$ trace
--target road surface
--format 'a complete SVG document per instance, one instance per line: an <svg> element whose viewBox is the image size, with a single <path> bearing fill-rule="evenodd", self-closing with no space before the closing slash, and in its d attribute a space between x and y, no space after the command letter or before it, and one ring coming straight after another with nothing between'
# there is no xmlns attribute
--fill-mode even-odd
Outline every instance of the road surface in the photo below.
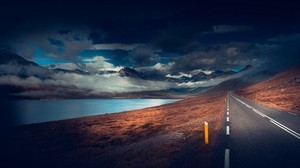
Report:
<svg viewBox="0 0 300 168"><path fill-rule="evenodd" d="M222 138L222 142L217 152L222 153L222 161L219 160L218 166L214 167L235 168L296 168L300 167L300 116L293 113L279 111L252 102L239 97L232 92L229 92L228 99L225 111L225 118Z"/></svg>

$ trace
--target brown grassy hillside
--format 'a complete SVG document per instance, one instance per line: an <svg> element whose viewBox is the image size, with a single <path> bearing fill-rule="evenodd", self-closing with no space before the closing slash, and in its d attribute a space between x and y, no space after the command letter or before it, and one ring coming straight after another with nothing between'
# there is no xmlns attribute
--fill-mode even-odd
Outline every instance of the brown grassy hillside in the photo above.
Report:
<svg viewBox="0 0 300 168"><path fill-rule="evenodd" d="M256 102L260 103L276 108L284 110L296 112L296 113L300 114L300 66L289 70L285 72L281 73L266 81L259 83L238 91L236 93L239 95L255 101Z"/></svg>
<svg viewBox="0 0 300 168"><path fill-rule="evenodd" d="M17 142L11 148L11 155L16 162L35 167L125 167L196 167L200 165L203 167L210 167L213 150L217 135L223 125L225 102L226 94L216 94L218 95L200 96L161 106L114 114L108 114L54 122L23 126L15 129L13 133L13 139ZM203 138L203 122L208 121L210 128L210 145L204 145Z"/></svg>

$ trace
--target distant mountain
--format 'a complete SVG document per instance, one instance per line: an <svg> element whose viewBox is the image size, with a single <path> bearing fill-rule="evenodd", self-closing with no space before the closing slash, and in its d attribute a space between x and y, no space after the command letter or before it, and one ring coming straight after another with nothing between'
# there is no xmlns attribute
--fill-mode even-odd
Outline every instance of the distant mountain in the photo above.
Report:
<svg viewBox="0 0 300 168"><path fill-rule="evenodd" d="M33 62L29 61L25 59L13 52L7 49L4 49L0 50L0 64L14 64L30 66L39 66L39 65Z"/></svg>
<svg viewBox="0 0 300 168"><path fill-rule="evenodd" d="M203 72L199 72L198 74L192 76L191 79L193 81L201 81L206 80L211 77L208 77L211 75L208 75Z"/></svg>
<svg viewBox="0 0 300 168"><path fill-rule="evenodd" d="M95 74L101 75L110 74L114 74L118 73L118 71L110 70L101 70L99 71Z"/></svg>
<svg viewBox="0 0 300 168"><path fill-rule="evenodd" d="M216 70L211 73L212 74L207 74L203 72L200 72L196 74L191 77L183 76L179 78L166 77L166 80L172 82L183 83L192 82L205 81L217 78L221 78L226 77L233 75L234 75L243 71L245 71L249 70L253 68L251 65L248 65L243 68L243 69L238 72L237 72L230 70L226 71L220 70Z"/></svg>
<svg viewBox="0 0 300 168"><path fill-rule="evenodd" d="M83 75L89 75L89 72L84 71L79 69L72 70L68 70L60 68L54 68L56 69L51 69L55 72L60 72L69 73L73 73Z"/></svg>
<svg viewBox="0 0 300 168"><path fill-rule="evenodd" d="M233 75L239 72L235 72L231 70L225 71L221 70L217 70L213 72L212 71L211 78L221 77L219 76L224 76L224 77L229 75Z"/></svg>
<svg viewBox="0 0 300 168"><path fill-rule="evenodd" d="M253 66L251 65L247 65L238 72L240 72L248 70L253 68Z"/></svg>
<svg viewBox="0 0 300 168"><path fill-rule="evenodd" d="M274 75L274 72L268 70L256 69L257 70L253 70L237 78L227 80L215 86L213 86L205 91L205 92L212 93L222 92L227 91L241 89L258 83L264 80L268 79ZM253 67L248 66L248 68L244 68L246 69L237 73L242 73L245 71L252 69Z"/></svg>
<svg viewBox="0 0 300 168"><path fill-rule="evenodd" d="M118 71L119 76L122 77L129 77L133 78L146 79L146 76L142 73L139 72L134 69L127 67L126 67L122 68L122 69Z"/></svg>
<svg viewBox="0 0 300 168"><path fill-rule="evenodd" d="M213 73L217 75L221 75L225 73L223 70L215 70Z"/></svg>
<svg viewBox="0 0 300 168"><path fill-rule="evenodd" d="M253 84L252 82L248 80L244 80L243 78L237 78L233 79L227 80L215 86L213 86L210 88L204 91L207 93L215 93L224 92L232 90L238 89L249 86L249 85Z"/></svg>
<svg viewBox="0 0 300 168"><path fill-rule="evenodd" d="M9 78L13 76L20 78L26 78L32 76L42 79L50 78L49 77L49 73L48 69L44 68L33 62L27 60L9 50L0 50L0 77L11 76L7 78ZM13 99L17 97L14 95L25 91L31 86L26 85L22 86L20 86L13 80L11 81L7 80L7 81L0 85L0 99Z"/></svg>
<svg viewBox="0 0 300 168"><path fill-rule="evenodd" d="M5 49L6 50L0 50L0 76L3 75L14 75L19 77L24 78L31 76L34 76L42 79L49 78L50 72L47 68L42 67L35 63L27 60L23 58L15 53L9 50Z"/></svg>
<svg viewBox="0 0 300 168"><path fill-rule="evenodd" d="M180 78L181 82L192 82L205 81L219 77L224 77L236 74L237 73L239 72L235 72L231 70L227 71L219 70L217 70L211 73L212 74L207 74L203 72L198 72L200 73L196 74L189 78L190 77L182 77Z"/></svg>

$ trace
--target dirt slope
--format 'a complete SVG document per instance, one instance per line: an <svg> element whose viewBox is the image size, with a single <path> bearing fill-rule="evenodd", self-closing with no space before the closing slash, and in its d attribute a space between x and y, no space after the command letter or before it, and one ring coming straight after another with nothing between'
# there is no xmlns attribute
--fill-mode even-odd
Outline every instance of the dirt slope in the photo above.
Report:
<svg viewBox="0 0 300 168"><path fill-rule="evenodd" d="M236 91L237 94L244 97L252 100L259 103L283 110L296 112L296 113L300 114L300 66L299 66L279 74L268 80L251 86L241 90Z"/></svg>

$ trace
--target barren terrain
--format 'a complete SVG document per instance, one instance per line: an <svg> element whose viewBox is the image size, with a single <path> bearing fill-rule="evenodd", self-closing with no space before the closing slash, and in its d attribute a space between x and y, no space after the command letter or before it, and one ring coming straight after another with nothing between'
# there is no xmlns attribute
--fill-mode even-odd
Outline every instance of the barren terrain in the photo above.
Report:
<svg viewBox="0 0 300 168"><path fill-rule="evenodd" d="M279 109L287 111L292 111L300 114L300 68L299 66L279 74L268 80L237 91L236 93L241 96L252 100L259 103Z"/></svg>
<svg viewBox="0 0 300 168"><path fill-rule="evenodd" d="M11 164L20 164L24 166L39 167L129 167L210 167L213 156L213 148L216 143L219 132L223 125L226 93L211 95L194 97L170 104L138 110L118 113L101 115L61 121L22 126L14 129L12 133L12 138L9 157L17 161ZM203 121L209 122L210 140L210 145L204 145L203 134Z"/></svg>

